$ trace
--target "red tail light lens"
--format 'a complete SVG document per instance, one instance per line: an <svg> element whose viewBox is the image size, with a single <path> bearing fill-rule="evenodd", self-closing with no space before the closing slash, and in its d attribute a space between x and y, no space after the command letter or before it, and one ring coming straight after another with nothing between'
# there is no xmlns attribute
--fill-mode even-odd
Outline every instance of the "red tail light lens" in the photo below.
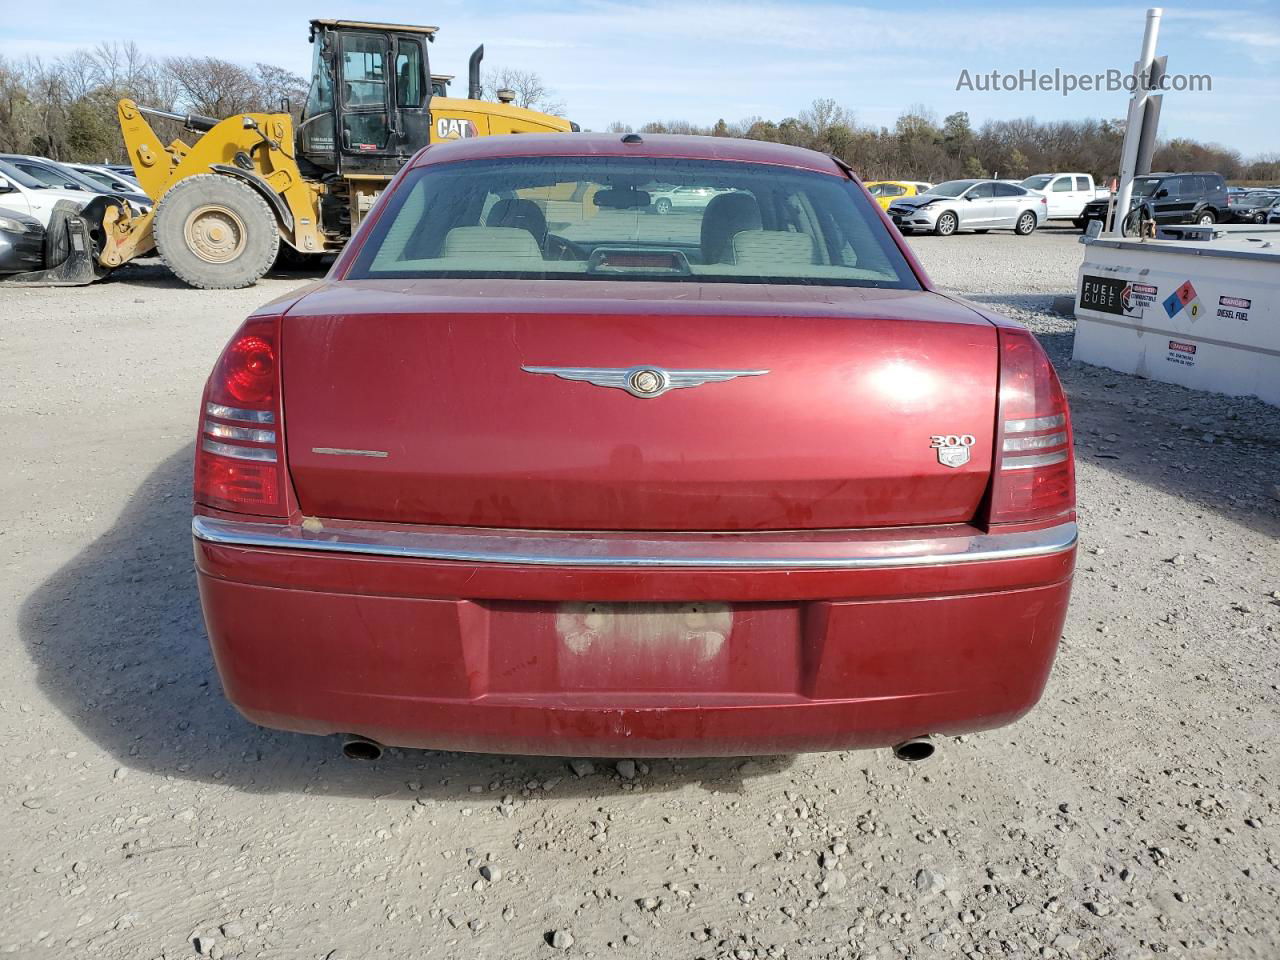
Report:
<svg viewBox="0 0 1280 960"><path fill-rule="evenodd" d="M249 506L270 507L279 503L279 477L277 464L257 464L241 463L203 451L197 455L196 499L209 505L234 510L242 510ZM272 511L248 510L255 513Z"/></svg>
<svg viewBox="0 0 1280 960"><path fill-rule="evenodd" d="M278 322L276 318L255 318L245 322L224 350L210 378L205 392L195 466L195 501L219 509L265 516L287 516L284 491L283 445L280 430L278 342Z"/></svg>
<svg viewBox="0 0 1280 960"><path fill-rule="evenodd" d="M233 341L226 350L219 364L220 379L230 397L241 404L260 404L273 398L276 378L276 359L274 347L270 340L256 335L244 335Z"/></svg>
<svg viewBox="0 0 1280 960"><path fill-rule="evenodd" d="M1066 398L1050 361L1029 331L1002 327L997 329L1000 349L1000 383L996 449L989 517L989 523L1029 522L1068 515L1075 507L1074 465L1070 416Z"/></svg>

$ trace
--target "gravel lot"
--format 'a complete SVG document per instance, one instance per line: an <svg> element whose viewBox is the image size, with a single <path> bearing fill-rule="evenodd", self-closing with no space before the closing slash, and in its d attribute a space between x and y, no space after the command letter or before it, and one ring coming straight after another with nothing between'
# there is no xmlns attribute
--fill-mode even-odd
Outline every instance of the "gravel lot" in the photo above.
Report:
<svg viewBox="0 0 1280 960"><path fill-rule="evenodd" d="M1013 728L943 742L933 761L908 766L879 751L758 759L571 765L562 760L393 751L373 765L343 761L334 741L267 732L245 723L223 700L201 628L188 533L190 459L200 386L218 350L247 310L303 281L284 275L232 294L185 289L157 267L132 266L107 283L81 290L0 290L0 431L9 452L0 471L0 756L1 951L23 957L252 958L792 957L1275 957L1280 954L1280 409L1135 379L1070 362L1072 320L1049 312L1054 297L1071 293L1079 254L1074 231L1046 230L1024 239L1006 233L912 240L938 282L1026 321L1049 347L1070 394L1078 429L1082 544L1073 609L1050 686L1039 708Z"/></svg>

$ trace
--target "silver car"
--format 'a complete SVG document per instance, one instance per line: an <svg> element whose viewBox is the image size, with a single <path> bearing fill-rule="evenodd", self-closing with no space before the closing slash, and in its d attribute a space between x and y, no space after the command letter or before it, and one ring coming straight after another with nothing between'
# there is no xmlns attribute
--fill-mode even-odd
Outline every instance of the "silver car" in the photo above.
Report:
<svg viewBox="0 0 1280 960"><path fill-rule="evenodd" d="M950 180L933 186L925 193L896 200L889 206L888 213L902 232L929 231L941 236L948 236L962 229L980 233L993 229L1012 229L1017 235L1029 235L1047 218L1048 210L1045 196L1007 182L985 179Z"/></svg>
<svg viewBox="0 0 1280 960"><path fill-rule="evenodd" d="M650 191L650 209L657 214L665 215L677 211L702 211L712 199L719 194L732 191L702 186L675 186Z"/></svg>

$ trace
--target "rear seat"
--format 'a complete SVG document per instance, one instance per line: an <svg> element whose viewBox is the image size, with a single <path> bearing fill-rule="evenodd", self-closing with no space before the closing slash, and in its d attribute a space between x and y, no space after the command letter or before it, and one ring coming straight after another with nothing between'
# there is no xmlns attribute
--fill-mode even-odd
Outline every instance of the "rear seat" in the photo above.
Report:
<svg viewBox="0 0 1280 960"><path fill-rule="evenodd" d="M813 238L807 234L785 231L761 230L742 230L733 235L731 241L731 262L738 265L750 265L765 268L781 265L810 265L818 262Z"/></svg>
<svg viewBox="0 0 1280 960"><path fill-rule="evenodd" d="M516 227L463 226L453 228L446 234L441 253L442 258L490 259L505 262L516 260L543 260L543 254L534 235L528 230Z"/></svg>

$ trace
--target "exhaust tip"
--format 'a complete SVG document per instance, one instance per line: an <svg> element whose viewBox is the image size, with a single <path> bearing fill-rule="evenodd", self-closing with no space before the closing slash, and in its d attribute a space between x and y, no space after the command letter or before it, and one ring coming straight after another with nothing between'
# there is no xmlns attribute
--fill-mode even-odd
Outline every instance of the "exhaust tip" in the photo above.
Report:
<svg viewBox="0 0 1280 960"><path fill-rule="evenodd" d="M361 761L376 761L382 756L383 750L382 746L376 742L366 738L355 736L349 736L344 739L342 746L343 755L349 759Z"/></svg>
<svg viewBox="0 0 1280 960"><path fill-rule="evenodd" d="M905 762L918 762L930 758L934 753L936 748L929 737L916 737L893 746L893 753L896 758Z"/></svg>

